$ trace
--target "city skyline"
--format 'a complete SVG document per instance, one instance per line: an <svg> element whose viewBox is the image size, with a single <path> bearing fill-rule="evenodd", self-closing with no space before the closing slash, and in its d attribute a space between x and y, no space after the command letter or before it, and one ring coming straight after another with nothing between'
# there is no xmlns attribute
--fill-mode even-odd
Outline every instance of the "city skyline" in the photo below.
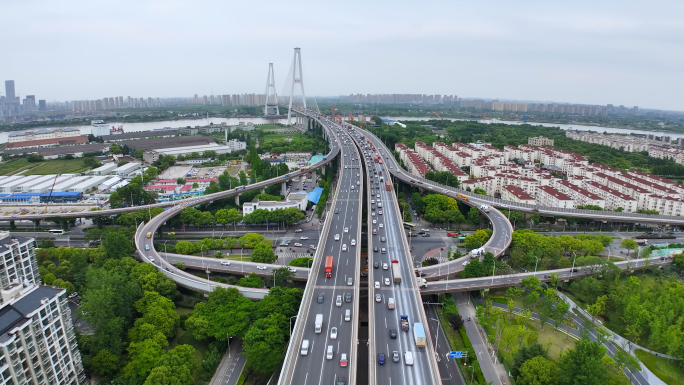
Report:
<svg viewBox="0 0 684 385"><path fill-rule="evenodd" d="M684 5L664 2L645 8L638 2L575 3L571 7L542 3L485 7L474 4L427 3L418 7L402 2L350 3L348 10L313 2L299 2L297 7L278 3L254 4L207 2L198 7L182 1L161 4L153 1L93 4L75 0L57 4L43 3L38 7L22 3L5 3L0 6L2 13L19 15L3 23L6 35L13 36L4 50L10 59L0 67L0 78L16 80L16 95L34 94L48 100L98 99L107 95L162 97L261 92L270 62L274 62L276 90L282 93L293 47L301 47L308 95L329 96L362 93L405 93L456 94L460 97L605 105L609 104L668 110L684 110L684 96L678 91L684 84L678 65L683 58L680 39L684 28L676 19Z"/></svg>

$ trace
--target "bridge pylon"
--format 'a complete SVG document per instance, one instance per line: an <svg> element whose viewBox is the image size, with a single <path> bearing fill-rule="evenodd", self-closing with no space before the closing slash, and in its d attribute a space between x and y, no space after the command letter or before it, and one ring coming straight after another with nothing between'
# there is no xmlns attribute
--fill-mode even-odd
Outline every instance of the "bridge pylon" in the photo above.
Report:
<svg viewBox="0 0 684 385"><path fill-rule="evenodd" d="M298 48L294 48L294 56L292 64L292 76L288 110L288 120L287 118L288 125L291 125L291 120L293 100L294 96L295 85L299 84L304 109L308 108L306 107L306 98L304 88L302 72L301 53L301 49L297 47Z"/></svg>
<svg viewBox="0 0 684 385"><path fill-rule="evenodd" d="M276 90L275 85L273 63L269 63L269 70L267 78L266 87L265 93L266 97L264 108L264 115L268 116L272 116L279 115L278 99Z"/></svg>

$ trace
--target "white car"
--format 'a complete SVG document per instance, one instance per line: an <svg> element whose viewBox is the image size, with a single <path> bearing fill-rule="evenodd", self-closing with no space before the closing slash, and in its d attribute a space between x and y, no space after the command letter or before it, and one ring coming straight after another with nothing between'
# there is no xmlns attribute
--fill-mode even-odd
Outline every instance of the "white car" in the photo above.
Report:
<svg viewBox="0 0 684 385"><path fill-rule="evenodd" d="M379 226L379 228L384 228L384 224L382 223L380 223Z"/></svg>
<svg viewBox="0 0 684 385"><path fill-rule="evenodd" d="M383 263L383 270L388 270L389 268L388 264L387 263Z"/></svg>
<svg viewBox="0 0 684 385"><path fill-rule="evenodd" d="M351 241L351 246L355 246L356 245L356 241L357 240L353 239Z"/></svg>
<svg viewBox="0 0 684 385"><path fill-rule="evenodd" d="M379 281L375 281L374 286L375 289L380 289L380 283Z"/></svg>
<svg viewBox="0 0 684 385"><path fill-rule="evenodd" d="M315 245L311 245L308 247L314 250L316 249L316 246Z"/></svg>
<svg viewBox="0 0 684 385"><path fill-rule="evenodd" d="M260 270L266 270L267 268L266 266L262 265L258 265L256 268Z"/></svg>
<svg viewBox="0 0 684 385"><path fill-rule="evenodd" d="M301 229L297 229L293 232L298 233L304 231Z"/></svg>
<svg viewBox="0 0 684 385"><path fill-rule="evenodd" d="M330 339L335 340L337 339L337 329L336 327L332 327L330 333Z"/></svg>
<svg viewBox="0 0 684 385"><path fill-rule="evenodd" d="M384 280L384 284L387 286L391 285L390 284L390 280L389 278L385 278Z"/></svg>
<svg viewBox="0 0 684 385"><path fill-rule="evenodd" d="M371 200L371 204L375 204L375 200Z"/></svg>
<svg viewBox="0 0 684 385"><path fill-rule="evenodd" d="M379 200L380 196L378 193L376 196Z"/></svg>
<svg viewBox="0 0 684 385"><path fill-rule="evenodd" d="M231 262L229 261L221 261L221 265L227 266L230 265Z"/></svg>
<svg viewBox="0 0 684 385"><path fill-rule="evenodd" d="M344 233L348 233L349 232L349 228L347 227L344 228Z"/></svg>
<svg viewBox="0 0 684 385"><path fill-rule="evenodd" d="M337 295L336 299L335 304L337 307L341 307L342 305L342 297L341 295Z"/></svg>
<svg viewBox="0 0 684 385"><path fill-rule="evenodd" d="M339 241L340 240L340 236L339 234L335 234L334 239L335 241Z"/></svg>
<svg viewBox="0 0 684 385"><path fill-rule="evenodd" d="M291 272L296 272L297 270L296 268L292 267L288 267L288 270Z"/></svg>
<svg viewBox="0 0 684 385"><path fill-rule="evenodd" d="M301 236L300 239L303 240L307 240L310 238L306 236Z"/></svg>
<svg viewBox="0 0 684 385"><path fill-rule="evenodd" d="M383 213L381 210L379 211L378 212L379 215L383 215Z"/></svg>
<svg viewBox="0 0 684 385"><path fill-rule="evenodd" d="M373 219L372 223L375 224L377 224L377 220L375 219Z"/></svg>
<svg viewBox="0 0 684 385"><path fill-rule="evenodd" d="M295 243L294 246L297 247L301 247L304 246L300 243Z"/></svg>

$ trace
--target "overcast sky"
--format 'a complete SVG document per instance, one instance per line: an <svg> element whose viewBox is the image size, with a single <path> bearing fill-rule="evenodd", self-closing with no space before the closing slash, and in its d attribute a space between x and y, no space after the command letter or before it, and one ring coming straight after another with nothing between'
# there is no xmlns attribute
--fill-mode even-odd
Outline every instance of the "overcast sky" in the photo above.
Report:
<svg viewBox="0 0 684 385"><path fill-rule="evenodd" d="M57 100L92 99L111 96L160 97L264 92L268 63L274 62L278 93L282 90L292 59L294 47L301 47L306 95L329 96L354 93L404 93L455 94L462 98L474 97L598 104L617 104L684 111L684 1L476 1L405 1L401 0L327 1L128 0L0 0L0 32L1 40L0 79L14 79L19 95L35 94L38 99Z"/></svg>

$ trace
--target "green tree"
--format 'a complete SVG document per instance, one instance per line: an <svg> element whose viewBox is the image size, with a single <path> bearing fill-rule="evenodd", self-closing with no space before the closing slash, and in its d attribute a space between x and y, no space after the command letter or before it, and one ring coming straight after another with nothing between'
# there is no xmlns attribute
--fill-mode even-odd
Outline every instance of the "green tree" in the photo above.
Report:
<svg viewBox="0 0 684 385"><path fill-rule="evenodd" d="M145 382L145 385L167 385L171 384L184 385L190 385L195 382L192 373L200 366L195 356L195 350L191 345L183 344L171 349L158 360L157 365L150 373Z"/></svg>
<svg viewBox="0 0 684 385"><path fill-rule="evenodd" d="M130 256L133 252L134 248L130 239L126 235L119 231L110 231L104 239L103 237L102 245L106 251L109 258L118 259L122 258L126 256Z"/></svg>
<svg viewBox="0 0 684 385"><path fill-rule="evenodd" d="M251 272L247 277L240 278L240 279L237 283L238 286L246 287L259 288L263 288L264 286L264 280L255 273Z"/></svg>
<svg viewBox="0 0 684 385"><path fill-rule="evenodd" d="M627 238L621 242L620 247L623 248L633 251L638 249L638 245L635 240Z"/></svg>
<svg viewBox="0 0 684 385"><path fill-rule="evenodd" d="M139 342L131 342L128 348L129 358L128 362L123 369L122 375L126 380L126 384L143 384L151 371L156 365L159 359L163 356L164 352L163 348L169 344L163 339L146 339Z"/></svg>
<svg viewBox="0 0 684 385"><path fill-rule="evenodd" d="M525 361L520 368L520 374L516 379L516 383L522 385L554 385L558 384L560 371L557 364L544 357L537 356Z"/></svg>
<svg viewBox="0 0 684 385"><path fill-rule="evenodd" d="M113 354L107 349L102 349L94 356L90 362L90 367L93 371L99 375L104 376L108 376L115 373L119 368L119 356Z"/></svg>
<svg viewBox="0 0 684 385"><path fill-rule="evenodd" d="M250 315L254 310L256 306L254 302L242 296L238 290L234 288L226 289L218 287L210 293L206 302L201 302L196 305L192 314L186 321L186 329L193 334L194 337L200 340L206 339L210 337L223 340L228 335L243 338L252 321Z"/></svg>
<svg viewBox="0 0 684 385"><path fill-rule="evenodd" d="M540 343L534 343L526 346L522 346L516 352L513 357L513 362L511 366L511 373L512 377L517 378L520 374L520 369L525 362L531 359L536 357L540 357L548 359L548 352Z"/></svg>
<svg viewBox="0 0 684 385"><path fill-rule="evenodd" d="M266 263L274 263L277 258L270 243L265 242L261 242L253 248L251 261L255 262Z"/></svg>
<svg viewBox="0 0 684 385"><path fill-rule="evenodd" d="M583 335L576 343L574 348L568 350L565 354L561 355L559 364L561 373L560 380L560 384L577 385L598 385L605 384L606 372L602 362L602 358L605 353L605 347L594 341L590 341L588 335Z"/></svg>
<svg viewBox="0 0 684 385"><path fill-rule="evenodd" d="M256 320L245 336L243 344L244 354L247 359L247 364L257 373L264 375L270 375L280 363L286 348L289 335L289 325L288 320L283 314L270 314L267 318Z"/></svg>
<svg viewBox="0 0 684 385"><path fill-rule="evenodd" d="M274 286L278 286L291 287L294 285L294 279L295 273L291 271L286 267L280 267L282 268L273 269L274 282Z"/></svg>

